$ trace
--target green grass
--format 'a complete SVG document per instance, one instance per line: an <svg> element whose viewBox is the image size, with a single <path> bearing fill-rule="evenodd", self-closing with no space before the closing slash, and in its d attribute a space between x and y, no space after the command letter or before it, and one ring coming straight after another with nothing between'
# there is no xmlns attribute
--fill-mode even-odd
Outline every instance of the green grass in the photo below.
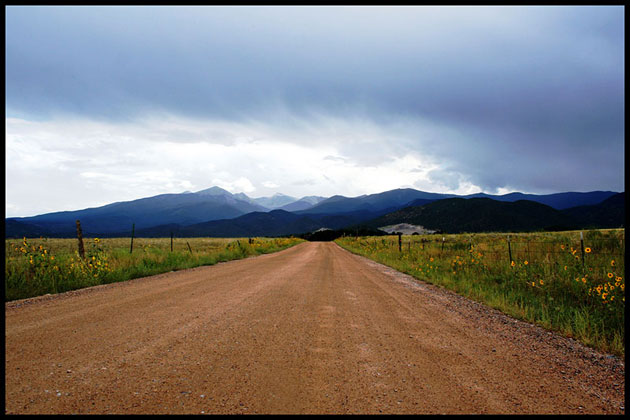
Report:
<svg viewBox="0 0 630 420"><path fill-rule="evenodd" d="M196 238L174 239L172 253L170 238L134 238L132 254L130 251L131 238L84 238L85 258L80 258L78 254L78 239L68 239L36 238L38 239L5 240L5 301L63 292L96 285L117 282L182 269L206 265L279 251L304 241L297 238L253 238L250 245L248 238L227 239L223 238Z"/></svg>
<svg viewBox="0 0 630 420"><path fill-rule="evenodd" d="M381 237L340 238L336 242L347 250L367 257L427 282L438 285L502 311L516 318L525 320L574 338L594 348L624 356L625 270L624 266L625 230L612 230L594 230L584 232L583 253L580 232L554 232L519 234L510 234L509 248L507 234L478 234L403 236L401 252L397 236Z"/></svg>

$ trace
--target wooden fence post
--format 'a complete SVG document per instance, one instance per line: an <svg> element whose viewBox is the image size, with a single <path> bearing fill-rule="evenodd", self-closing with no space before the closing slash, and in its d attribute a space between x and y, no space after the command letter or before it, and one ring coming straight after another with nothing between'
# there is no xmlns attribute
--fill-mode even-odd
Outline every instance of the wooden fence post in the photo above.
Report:
<svg viewBox="0 0 630 420"><path fill-rule="evenodd" d="M130 245L130 254L132 254L133 248L133 243L135 232L135 223L133 223L132 226L131 242Z"/></svg>
<svg viewBox="0 0 630 420"><path fill-rule="evenodd" d="M186 241L190 254L193 255L192 249L191 248L188 242L189 241Z"/></svg>
<svg viewBox="0 0 630 420"><path fill-rule="evenodd" d="M81 258L84 259L85 257L84 245L83 242L81 225L79 220L76 220L76 225L78 241L78 251Z"/></svg>
<svg viewBox="0 0 630 420"><path fill-rule="evenodd" d="M402 252L402 242L401 235L402 237L401 233L398 233L398 238L399 252Z"/></svg>
<svg viewBox="0 0 630 420"><path fill-rule="evenodd" d="M510 242L510 237L508 234L507 238L508 248L510 263L510 268L513 260L512 259L511 247Z"/></svg>
<svg viewBox="0 0 630 420"><path fill-rule="evenodd" d="M172 253L173 251L173 232L171 232L171 238L170 247L171 247L170 249Z"/></svg>

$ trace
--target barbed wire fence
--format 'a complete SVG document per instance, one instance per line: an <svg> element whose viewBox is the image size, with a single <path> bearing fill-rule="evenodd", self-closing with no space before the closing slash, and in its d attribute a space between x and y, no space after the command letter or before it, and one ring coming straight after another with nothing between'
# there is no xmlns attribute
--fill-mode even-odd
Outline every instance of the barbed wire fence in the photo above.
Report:
<svg viewBox="0 0 630 420"><path fill-rule="evenodd" d="M413 252L413 254L449 257L463 254L473 249L483 254L485 258L500 261L504 261L506 265L525 261L529 264L536 265L562 265L569 259L586 267L602 267L610 265L611 261L619 265L623 265L625 253L625 237L584 237L583 232L579 232L579 236L558 238L551 238L546 240L534 239L524 239L518 235L507 234L493 237L481 238L475 235L466 236L458 235L456 239L451 236L434 235L429 238L424 237L420 238L397 236L373 237L370 242L385 244L402 255ZM364 240L368 245L368 239L358 237L359 241Z"/></svg>

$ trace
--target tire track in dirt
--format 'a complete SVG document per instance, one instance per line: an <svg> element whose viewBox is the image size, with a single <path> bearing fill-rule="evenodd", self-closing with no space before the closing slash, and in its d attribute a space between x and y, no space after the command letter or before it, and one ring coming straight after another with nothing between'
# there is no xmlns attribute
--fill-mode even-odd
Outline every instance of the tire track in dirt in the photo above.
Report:
<svg viewBox="0 0 630 420"><path fill-rule="evenodd" d="M333 243L305 243L274 254L176 272L47 297L6 303L5 378L5 413L471 413L623 413L625 372L623 362L505 315L345 251Z"/></svg>

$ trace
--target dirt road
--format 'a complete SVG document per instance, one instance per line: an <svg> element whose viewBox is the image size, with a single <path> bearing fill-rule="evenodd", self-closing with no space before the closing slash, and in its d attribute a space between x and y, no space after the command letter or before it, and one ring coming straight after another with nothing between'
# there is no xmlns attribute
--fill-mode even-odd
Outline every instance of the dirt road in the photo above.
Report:
<svg viewBox="0 0 630 420"><path fill-rule="evenodd" d="M278 253L56 295L5 304L6 324L6 370L5 413L504 413L624 413L624 362L504 315L350 253L331 243L304 243Z"/></svg>

